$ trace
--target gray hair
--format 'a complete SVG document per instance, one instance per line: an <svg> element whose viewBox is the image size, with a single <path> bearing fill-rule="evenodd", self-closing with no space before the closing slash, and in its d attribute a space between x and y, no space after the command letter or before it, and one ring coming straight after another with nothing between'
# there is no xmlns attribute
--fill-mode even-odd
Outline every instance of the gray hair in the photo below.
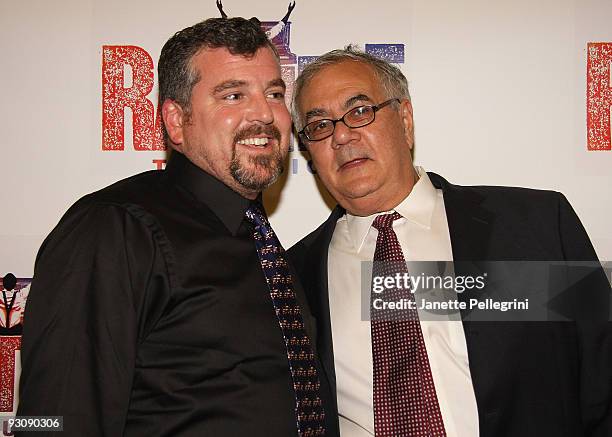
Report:
<svg viewBox="0 0 612 437"><path fill-rule="evenodd" d="M387 98L395 98L406 99L410 101L410 97L407 79L398 67L380 58L376 57L361 50L355 45L351 44L342 49L333 50L324 54L311 63L307 64L295 82L294 86L292 104L292 114L295 127L298 131L302 129L302 122L298 108L298 101L305 86L322 70L326 67L347 61L360 62L372 67L379 83L385 92Z"/></svg>

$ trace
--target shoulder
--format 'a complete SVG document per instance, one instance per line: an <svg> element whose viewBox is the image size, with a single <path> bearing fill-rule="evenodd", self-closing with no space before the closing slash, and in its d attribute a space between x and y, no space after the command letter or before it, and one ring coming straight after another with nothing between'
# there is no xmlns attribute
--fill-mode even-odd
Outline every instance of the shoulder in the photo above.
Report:
<svg viewBox="0 0 612 437"><path fill-rule="evenodd" d="M83 254L92 254L115 250L120 250L136 238L140 243L139 247L153 251L160 233L155 218L148 214L147 207L153 202L155 187L159 184L162 171L152 171L133 176L115 183L98 191L86 195L74 203L66 212L42 244L37 259L43 254L79 251Z"/></svg>
<svg viewBox="0 0 612 437"><path fill-rule="evenodd" d="M168 197L169 185L164 183L165 179L164 172L155 170L142 173L123 179L92 193L85 195L74 203L67 211L62 220L74 219L87 217L90 221L100 223L103 219L96 214L102 214L107 220L111 216L117 218L123 216L130 216L138 220L146 221L147 212L155 210L155 206Z"/></svg>
<svg viewBox="0 0 612 437"><path fill-rule="evenodd" d="M120 205L135 205L146 206L151 203L168 189L168 184L165 184L166 176L164 171L153 170L131 176L116 182L106 187L85 196L78 201L77 204Z"/></svg>
<svg viewBox="0 0 612 437"><path fill-rule="evenodd" d="M429 173L430 179L436 188L442 189L445 200L449 199L453 202L470 204L469 203L477 204L490 211L497 214L506 214L518 216L549 215L555 215L561 207L570 207L568 202L564 195L556 191L519 187L506 186L476 185L471 186L451 184L440 176L434 173Z"/></svg>
<svg viewBox="0 0 612 437"><path fill-rule="evenodd" d="M467 210L470 214L472 208L478 212L478 217L484 221L494 221L494 229L510 232L515 236L521 236L548 249L549 257L570 260L588 260L597 259L587 233L574 210L564 195L560 192L518 187L492 186L462 186L451 184L436 174L429 174L434 186L443 190L445 205L448 215L456 216L458 211Z"/></svg>
<svg viewBox="0 0 612 437"><path fill-rule="evenodd" d="M564 195L558 192L554 191L515 187L480 186L478 187L470 187L473 191L482 197L482 201L481 205L488 210L496 214L505 216L509 218L513 217L518 220L536 220L545 223L557 222L560 206L570 206Z"/></svg>

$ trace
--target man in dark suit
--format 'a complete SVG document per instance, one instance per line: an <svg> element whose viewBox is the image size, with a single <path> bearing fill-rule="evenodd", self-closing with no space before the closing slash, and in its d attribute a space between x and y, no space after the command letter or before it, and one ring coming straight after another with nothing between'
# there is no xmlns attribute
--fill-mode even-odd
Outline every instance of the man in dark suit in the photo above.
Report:
<svg viewBox="0 0 612 437"><path fill-rule="evenodd" d="M333 427L326 429L326 401L315 350L309 338L315 331L301 288L263 211L260 193L279 177L288 148L291 126L278 54L257 22L241 18L209 19L175 33L162 48L159 64L160 101L167 145L174 149L165 170L136 175L82 198L68 211L40 248L24 322L19 416L63 416L63 436L297 436L334 436Z"/></svg>
<svg viewBox="0 0 612 437"><path fill-rule="evenodd" d="M452 185L440 176L413 166L411 153L414 144L412 108L406 79L398 68L349 46L323 55L307 66L296 82L294 94L293 117L319 178L339 204L319 228L296 244L289 253L297 268L318 325L317 344L324 364L324 376L336 393L342 436L401 436L426 435L443 436L612 436L612 333L609 321L609 287L586 232L566 199L559 193L517 188ZM460 310L462 318L424 320L421 310L409 321L361 320L361 294L362 262L455 261L455 271L469 272L474 264L485 261L590 262L587 279L560 297L562 302L571 294L573 304L587 301L587 310L578 320L551 322L544 319L471 321L469 311ZM522 277L504 284L521 290L532 284ZM459 294L455 299L466 303L467 294ZM603 310L596 314L587 311L593 307Z"/></svg>

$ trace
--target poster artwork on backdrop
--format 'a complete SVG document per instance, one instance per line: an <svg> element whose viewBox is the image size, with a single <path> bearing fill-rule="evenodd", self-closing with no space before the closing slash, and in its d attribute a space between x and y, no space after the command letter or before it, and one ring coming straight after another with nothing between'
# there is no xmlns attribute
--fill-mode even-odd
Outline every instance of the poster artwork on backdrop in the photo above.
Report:
<svg viewBox="0 0 612 437"><path fill-rule="evenodd" d="M165 151L161 129L161 113L150 96L154 86L154 63L152 57L144 48L133 45L102 45L102 151L122 151L125 147L125 108L132 110L132 143L135 151ZM612 142L610 109L612 105L611 69L612 57L612 42L588 42L587 47L586 105L587 151L612 151ZM306 64L314 60L317 56L293 54L290 47L291 25L289 18L296 6L296 2L290 2L284 17L277 21L264 21L260 23L278 49L281 59L283 77L288 85L286 100L290 102L296 71L301 71ZM366 44L366 51L398 64L404 63L404 44ZM220 0L216 0L216 4L222 17L227 15ZM163 167L164 160L157 159L153 162L158 169ZM126 68L131 72L131 80L125 76ZM293 140L291 150L295 149Z"/></svg>
<svg viewBox="0 0 612 437"><path fill-rule="evenodd" d="M158 103L151 99L155 81L155 71L153 59L146 49L133 45L103 45L102 50L102 151L124 151L126 142L125 113L126 107L132 111L132 143L135 151L165 151L161 126L162 121ZM293 15L296 8L296 1L291 1L288 6L283 17L274 21L259 21L278 51L280 58L282 76L287 85L286 98L287 106L291 102L293 87L296 77L306 65L316 59L316 55L298 55L292 52L290 45L291 39L291 22L289 18ZM395 64L403 64L405 56L403 43L365 43L365 51ZM162 169L165 163L165 159L152 159L155 168ZM290 151L304 150L292 137ZM228 16L221 1L215 1L222 17ZM297 158L291 164L292 173L298 173ZM131 71L131 78L126 76L126 70Z"/></svg>
<svg viewBox="0 0 612 437"><path fill-rule="evenodd" d="M586 97L587 105L587 147L589 151L612 151L611 134L611 122L612 91L611 84L612 42L591 42L587 44L587 93Z"/></svg>
<svg viewBox="0 0 612 437"><path fill-rule="evenodd" d="M0 413L12 413L16 406L15 397L17 376L19 373L17 355L20 350L24 311L30 288L31 278L18 278L11 273L7 273L0 281L0 286L2 293L0 305Z"/></svg>

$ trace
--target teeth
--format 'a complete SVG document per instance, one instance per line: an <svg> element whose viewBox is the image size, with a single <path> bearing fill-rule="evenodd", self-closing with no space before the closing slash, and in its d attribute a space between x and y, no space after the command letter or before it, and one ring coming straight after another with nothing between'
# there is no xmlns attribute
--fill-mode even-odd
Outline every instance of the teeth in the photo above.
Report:
<svg viewBox="0 0 612 437"><path fill-rule="evenodd" d="M250 145L261 146L265 145L269 142L268 138L249 138L242 140L238 141L238 144L246 145Z"/></svg>

